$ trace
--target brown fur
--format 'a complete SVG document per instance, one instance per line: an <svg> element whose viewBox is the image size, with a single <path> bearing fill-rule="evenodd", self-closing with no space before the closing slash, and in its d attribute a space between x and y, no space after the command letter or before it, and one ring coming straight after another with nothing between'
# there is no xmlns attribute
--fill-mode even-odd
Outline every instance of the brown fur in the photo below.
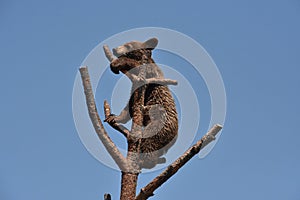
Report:
<svg viewBox="0 0 300 200"><path fill-rule="evenodd" d="M142 87L145 87L145 94L144 105L141 105L144 114L143 125L144 127L143 136L140 141L141 164L141 168L153 168L156 164L165 162L165 158L160 157L165 154L170 147L174 144L177 138L178 128L177 112L174 100L168 86L155 84L147 84ZM113 72L117 73L120 71L125 74L131 73L139 76L139 73L142 67L146 67L146 78L157 78L164 79L163 73L159 67L155 63L153 59L151 58L152 54L153 45L149 48L144 48L150 46L146 44L149 40L144 43L140 43L141 48L137 48L139 43L135 41L135 49L129 51L119 56L120 57L111 63L111 68ZM131 97L127 105L119 116L112 116L106 120L109 121L113 121L122 123L126 123L133 115L134 110L133 105L135 105L133 97ZM132 93L134 92L134 88L132 88ZM121 46L117 48L124 48Z"/></svg>

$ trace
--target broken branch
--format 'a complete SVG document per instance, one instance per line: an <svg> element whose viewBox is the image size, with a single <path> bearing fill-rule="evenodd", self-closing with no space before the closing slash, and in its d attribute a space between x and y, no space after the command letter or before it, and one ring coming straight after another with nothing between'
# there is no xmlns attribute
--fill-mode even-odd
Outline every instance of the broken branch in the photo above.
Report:
<svg viewBox="0 0 300 200"><path fill-rule="evenodd" d="M127 139L130 133L130 131L124 126L118 123L110 123L108 122L109 125L116 130L120 132L121 132ZM110 106L106 100L104 102L104 106L105 118L108 118L110 116L111 112Z"/></svg>
<svg viewBox="0 0 300 200"><path fill-rule="evenodd" d="M112 53L107 45L105 45L104 44L103 49L108 60L111 62L115 59L116 59L114 55Z"/></svg>

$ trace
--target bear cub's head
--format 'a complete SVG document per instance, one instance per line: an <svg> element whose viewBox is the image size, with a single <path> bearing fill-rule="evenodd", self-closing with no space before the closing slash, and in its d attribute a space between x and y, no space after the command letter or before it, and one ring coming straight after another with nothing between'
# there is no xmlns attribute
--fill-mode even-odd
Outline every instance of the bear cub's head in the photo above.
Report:
<svg viewBox="0 0 300 200"><path fill-rule="evenodd" d="M137 50L145 49L152 50L156 47L158 43L158 39L154 38L152 38L144 42L136 41L132 41L124 44L115 48L113 48L113 54L117 57L125 56L131 53L136 51Z"/></svg>
<svg viewBox="0 0 300 200"><path fill-rule="evenodd" d="M159 41L155 38L151 38L144 42L136 41L132 41L124 44L115 48L113 48L113 54L118 58L111 62L110 67L113 73L118 74L120 70L122 73L127 74L130 70L130 74L134 74L136 75L138 74L140 69L139 67L146 64L152 64L155 62L152 58L152 50L157 46L158 42Z"/></svg>

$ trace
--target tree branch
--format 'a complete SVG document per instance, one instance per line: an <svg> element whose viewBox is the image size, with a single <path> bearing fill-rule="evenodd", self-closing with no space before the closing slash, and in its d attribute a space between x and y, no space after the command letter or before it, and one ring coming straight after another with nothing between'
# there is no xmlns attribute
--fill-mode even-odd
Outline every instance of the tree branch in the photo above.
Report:
<svg viewBox="0 0 300 200"><path fill-rule="evenodd" d="M115 59L116 59L114 55L112 53L107 45L104 45L103 48L105 54L108 60L111 62Z"/></svg>
<svg viewBox="0 0 300 200"><path fill-rule="evenodd" d="M132 74L128 72L127 74L126 72L126 74L130 80L134 83L139 83L140 86L147 84L151 84L168 85L176 85L179 83L175 80L169 79L163 79L153 78L143 79L140 77L136 75Z"/></svg>
<svg viewBox="0 0 300 200"><path fill-rule="evenodd" d="M130 131L124 126L118 123L112 123L108 122L109 125L116 130L120 132L127 138L129 137ZM110 106L106 100L104 102L104 108L105 118L108 118L110 116L111 112Z"/></svg>
<svg viewBox="0 0 300 200"><path fill-rule="evenodd" d="M128 149L127 156L127 160L132 168L133 172L122 172L121 187L121 193L120 200L134 200L136 195L136 190L138 177L140 172L140 158L139 158L141 139L136 138L142 138L143 130L142 131L143 121L143 113L141 109L141 105L144 105L145 86L137 87L138 82L133 82L133 88L135 88L132 95L134 99L133 102L135 103L132 105L133 111L132 122L131 133L127 139ZM139 77L145 78L146 74L146 68L141 68L139 72Z"/></svg>
<svg viewBox="0 0 300 200"><path fill-rule="evenodd" d="M95 130L99 138L115 162L122 171L126 171L128 167L127 162L125 158L118 149L106 132L98 114L96 106L92 89L89 75L88 70L86 66L84 66L79 69L81 76L84 89L84 91L86 98L86 102L88 109L89 115Z"/></svg>
<svg viewBox="0 0 300 200"><path fill-rule="evenodd" d="M150 79L146 79L146 83L144 84L152 84L167 85L176 85L179 83L175 80L169 79L162 79L152 78L148 78Z"/></svg>
<svg viewBox="0 0 300 200"><path fill-rule="evenodd" d="M222 126L217 124L212 127L196 144L191 147L180 157L170 165L159 175L151 181L148 185L141 189L140 193L136 196L135 200L145 200L154 195L153 192L170 178L185 164L194 156L199 153L201 149L202 149L208 144L215 139L216 134L222 129Z"/></svg>

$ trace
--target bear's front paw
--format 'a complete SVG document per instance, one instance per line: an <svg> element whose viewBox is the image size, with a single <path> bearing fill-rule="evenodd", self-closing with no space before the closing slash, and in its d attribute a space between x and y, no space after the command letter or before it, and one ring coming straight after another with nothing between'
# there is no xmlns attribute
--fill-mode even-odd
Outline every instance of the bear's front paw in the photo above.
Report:
<svg viewBox="0 0 300 200"><path fill-rule="evenodd" d="M117 122L115 120L116 116L117 115L111 114L103 121L109 123L109 124L113 124Z"/></svg>

